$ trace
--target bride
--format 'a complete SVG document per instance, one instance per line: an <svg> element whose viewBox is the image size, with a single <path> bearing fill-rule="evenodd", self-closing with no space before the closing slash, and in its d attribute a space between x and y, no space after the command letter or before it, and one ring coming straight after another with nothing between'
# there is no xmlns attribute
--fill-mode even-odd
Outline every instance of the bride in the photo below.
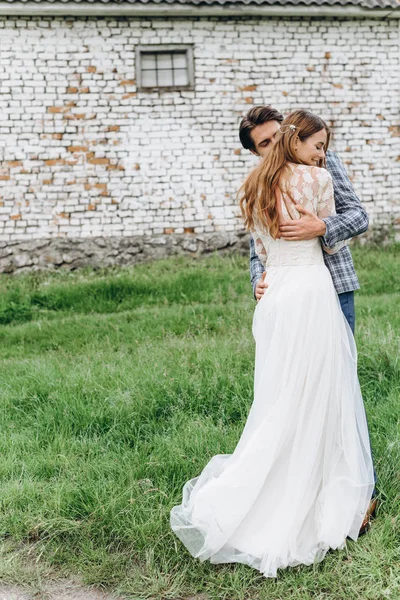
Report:
<svg viewBox="0 0 400 600"><path fill-rule="evenodd" d="M324 262L319 238L297 242L279 239L279 225L284 220L300 218L294 206L297 202L322 218L335 213L331 175L323 168L330 135L328 126L318 117L306 111L295 111L282 124L278 139L269 153L248 177L241 190L240 204L245 223L254 238L258 255L267 268L268 288L256 307L253 319L253 333L256 344L254 398L242 435L232 454L213 456L200 475L184 484L182 504L172 508L170 518L171 528L193 556L214 563L240 562L257 569L267 577L277 577L277 569L321 561L329 549L344 548L347 536L356 540L375 485L366 419L357 376L357 355L353 335L343 313L329 272ZM345 242L340 242L327 252L336 253Z"/></svg>

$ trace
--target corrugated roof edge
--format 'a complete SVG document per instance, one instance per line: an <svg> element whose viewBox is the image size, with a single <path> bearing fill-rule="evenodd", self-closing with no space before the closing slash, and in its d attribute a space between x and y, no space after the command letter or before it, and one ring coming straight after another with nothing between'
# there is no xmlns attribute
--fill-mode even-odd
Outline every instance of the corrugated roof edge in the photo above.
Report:
<svg viewBox="0 0 400 600"><path fill-rule="evenodd" d="M59 3L68 3L73 4L77 3L104 4L112 4L121 6L126 5L154 4L161 5L165 4L170 5L199 6L203 5L212 6L228 6L232 7L241 5L250 6L278 5L283 6L287 5L344 6L358 6L368 8L395 8L400 7L400 0L2 0L10 4L23 3L45 4L50 3L54 4Z"/></svg>
<svg viewBox="0 0 400 600"><path fill-rule="evenodd" d="M71 14L90 15L100 14L118 16L141 15L158 16L213 16L279 15L296 16L348 16L394 18L400 18L400 0L0 0L0 15L14 14L23 15L37 14L50 15L54 14L66 15L67 6Z"/></svg>

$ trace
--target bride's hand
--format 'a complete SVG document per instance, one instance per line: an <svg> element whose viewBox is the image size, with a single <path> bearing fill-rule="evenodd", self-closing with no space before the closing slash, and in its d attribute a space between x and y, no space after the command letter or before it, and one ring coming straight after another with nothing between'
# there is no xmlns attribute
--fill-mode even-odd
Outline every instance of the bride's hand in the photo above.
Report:
<svg viewBox="0 0 400 600"><path fill-rule="evenodd" d="M258 281L256 285L255 295L256 297L257 302L259 302L263 295L265 291L268 287L268 283L264 281L267 273L264 271L261 277Z"/></svg>
<svg viewBox="0 0 400 600"><path fill-rule="evenodd" d="M314 238L325 235L326 231L326 223L316 215L306 209L302 206L297 204L295 207L300 214L301 218L286 222L280 225L280 232L282 239L290 241L301 241L314 239Z"/></svg>

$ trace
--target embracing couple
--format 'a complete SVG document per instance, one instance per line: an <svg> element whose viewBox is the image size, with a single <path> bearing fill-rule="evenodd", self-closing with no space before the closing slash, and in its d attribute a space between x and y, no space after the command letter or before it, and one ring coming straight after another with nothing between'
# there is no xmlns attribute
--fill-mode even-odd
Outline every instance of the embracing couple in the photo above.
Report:
<svg viewBox="0 0 400 600"><path fill-rule="evenodd" d="M254 107L243 119L240 126L240 138L243 146L262 158L240 189L240 205L246 228L251 232L250 270L254 293L257 301L253 319L253 333L256 343L254 398L242 435L232 454L213 456L200 475L184 484L182 503L171 510L171 527L193 556L216 563L240 562L256 568L267 577L276 577L278 569L321 561L329 549L344 548L347 538L357 539L367 528L376 508L375 479L367 423L357 375L357 353L354 340L354 292L359 286L346 240L367 230L368 219L337 156L328 150L331 129L320 117L304 110L297 110L285 118L270 106Z"/></svg>

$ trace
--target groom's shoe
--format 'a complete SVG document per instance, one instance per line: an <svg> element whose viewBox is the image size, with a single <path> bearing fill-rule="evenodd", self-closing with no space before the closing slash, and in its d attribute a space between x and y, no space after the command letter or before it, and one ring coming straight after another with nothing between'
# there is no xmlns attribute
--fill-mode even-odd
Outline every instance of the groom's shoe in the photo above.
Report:
<svg viewBox="0 0 400 600"><path fill-rule="evenodd" d="M372 519L376 517L376 511L378 503L378 499L375 497L373 497L370 502L368 509L361 526L359 533L359 537L366 533L369 529L371 524Z"/></svg>

